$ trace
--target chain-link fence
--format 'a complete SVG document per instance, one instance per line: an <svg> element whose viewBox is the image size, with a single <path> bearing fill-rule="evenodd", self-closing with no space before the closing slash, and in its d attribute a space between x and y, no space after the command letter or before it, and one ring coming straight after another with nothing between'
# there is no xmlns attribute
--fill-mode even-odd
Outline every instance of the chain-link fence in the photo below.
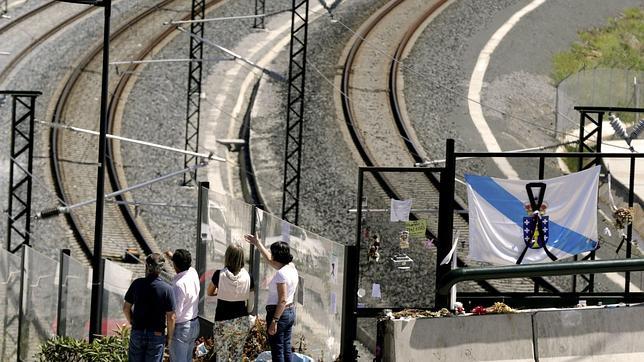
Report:
<svg viewBox="0 0 644 362"><path fill-rule="evenodd" d="M599 69L586 69L571 75L559 83L556 88L556 110L555 114L557 134L562 135L567 131L579 129L579 113L574 110L574 106L626 107L635 108L641 107L644 102L640 95L642 86L644 82L644 72L635 70L598 68ZM643 114L619 115L622 121L629 123L642 118Z"/></svg>

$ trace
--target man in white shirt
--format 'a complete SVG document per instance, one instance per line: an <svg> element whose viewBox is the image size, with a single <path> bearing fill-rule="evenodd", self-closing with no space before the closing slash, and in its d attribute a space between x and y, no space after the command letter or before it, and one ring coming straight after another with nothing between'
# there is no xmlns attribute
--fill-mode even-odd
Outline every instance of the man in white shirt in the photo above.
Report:
<svg viewBox="0 0 644 362"><path fill-rule="evenodd" d="M177 275L172 279L172 284L175 300L175 310L176 320L174 332L170 349L170 362L192 362L194 344L199 332L198 307L200 288L200 283L198 274L195 269L191 267L191 255L189 251L184 249L178 249L170 255Z"/></svg>

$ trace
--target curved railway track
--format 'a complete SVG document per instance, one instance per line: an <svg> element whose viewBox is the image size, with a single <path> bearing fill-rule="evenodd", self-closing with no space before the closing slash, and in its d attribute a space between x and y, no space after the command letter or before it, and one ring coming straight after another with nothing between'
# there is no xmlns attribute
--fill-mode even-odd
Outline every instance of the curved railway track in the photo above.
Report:
<svg viewBox="0 0 644 362"><path fill-rule="evenodd" d="M15 18L0 28L0 35L4 34L5 32L21 23L23 23L35 16L41 13L56 4L56 1L45 2L44 4L25 13Z"/></svg>
<svg viewBox="0 0 644 362"><path fill-rule="evenodd" d="M345 58L341 81L342 107L349 133L356 149L366 166L405 166L428 159L425 152L415 139L412 125L404 116L399 95L399 85L401 81L398 76L403 55L412 37L429 17L436 13L448 0L439 0L425 3L423 13L419 16L411 10L415 19L400 38L398 44L391 53L379 54L365 49L364 44L383 44L378 34L372 36L381 22L385 21L388 15L399 16L411 11L404 8L405 0L397 0L391 2L364 27L359 31L360 37L356 38ZM418 200L421 205L438 205L439 181L430 171L404 179L387 177L382 174L374 174L374 178L388 198ZM489 292L498 293L500 289L507 291L532 291L535 285L527 280L514 280L509 285L507 281L480 282L478 286ZM455 205L454 226L465 239L468 234L468 216L460 211L466 209L456 201ZM385 85L377 82L383 77L378 74L377 61L363 59L377 57L389 60ZM380 107L379 117L374 117L374 113L359 118L357 109L364 110L379 103L384 105ZM556 287L541 278L533 278L533 282L550 291L557 291ZM360 74L360 62L376 68L361 72L369 73L372 78ZM436 218L433 215L415 213L410 218ZM467 266L460 257L458 261L460 266ZM368 106L361 106L359 102L368 102ZM366 85L361 83L360 80L366 80ZM388 143L383 143L381 139L386 139ZM390 22L387 28L393 28ZM383 107L390 107L385 112ZM407 9L418 9L412 6ZM365 87L371 91L365 92Z"/></svg>
<svg viewBox="0 0 644 362"><path fill-rule="evenodd" d="M123 108L123 104L126 98L124 95L129 84L132 80L132 75L136 74L137 70L143 66L142 64L131 64L123 73L119 78L108 107L108 120L111 134L116 134L121 133L116 131L116 126L121 123L120 119L119 110ZM148 254L152 252L151 244L153 239L149 232L144 224L140 224L136 221L135 212L128 204L133 203L128 193L116 197L117 203L120 210L133 235L142 247L144 252ZM127 181L123 170L118 141L110 140L107 145L108 169L108 176L113 189L117 190L127 188ZM153 40L132 59L138 61L148 58L157 47L174 33L177 31L173 28L168 26L164 31L157 35ZM206 10L222 2L224 0L211 0L205 5ZM190 20L189 14L180 20Z"/></svg>
<svg viewBox="0 0 644 362"><path fill-rule="evenodd" d="M60 32L66 27L96 10L94 7L85 7L84 9L71 15L67 14L56 24L50 29L46 30L40 34L31 34L35 37L29 40L27 44L21 48L14 54L10 54L9 61L5 64L0 64L3 68L0 72L0 85L16 67L23 60L37 47ZM52 1L44 4L14 19L4 26L0 28L0 37L6 37L12 39L12 44L18 43L25 34L30 34L23 30L21 35L15 35L21 32L20 27L24 25L33 31L32 23L39 21L39 17L44 17L55 16L45 12L52 9L57 5L63 6L61 2Z"/></svg>
<svg viewBox="0 0 644 362"><path fill-rule="evenodd" d="M50 134L50 162L58 195L68 205L94 197L96 151L94 145L87 139L67 131L53 128ZM88 129L96 129L98 124L98 110L90 106L84 108L83 95L96 88L96 84L92 84L86 75L94 73L91 69L100 67L100 60L103 44L99 43L75 67L65 84L57 100L52 122ZM173 33L174 29L163 25L163 21L157 15L161 9L179 1L165 0L137 15L117 28L110 36L112 52L120 50L119 45L125 49L117 55L126 59L141 60L148 56L161 43ZM103 248L105 258L120 260L128 248L134 248L143 253L148 253L158 249L144 225L139 224L131 208L122 202L105 203ZM67 220L83 252L89 259L92 255L94 219L95 215L91 210L66 213ZM109 86L111 95L108 111L108 118L110 133L121 123L117 110L127 85L136 66L132 66L119 77L112 77ZM111 140L108 144L108 163L107 167L110 183L106 185L106 193L127 187L119 152L114 151L118 146ZM136 45L128 46L129 34L158 34L140 51ZM207 2L207 9L222 0ZM183 19L189 19L190 15L187 11ZM84 114L97 115L88 119ZM153 30L146 28L151 26Z"/></svg>

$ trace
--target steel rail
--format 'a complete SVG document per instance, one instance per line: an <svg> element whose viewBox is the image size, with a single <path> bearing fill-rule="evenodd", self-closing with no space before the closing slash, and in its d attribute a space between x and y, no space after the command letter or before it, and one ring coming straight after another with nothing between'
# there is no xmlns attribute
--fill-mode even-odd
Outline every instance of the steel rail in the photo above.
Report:
<svg viewBox="0 0 644 362"><path fill-rule="evenodd" d="M349 133L356 149L361 157L366 166L380 166L375 164L373 156L371 156L367 146L358 134L349 92L351 77L351 71L357 55L366 38L384 17L405 0L398 0L391 3L371 21L363 31L356 39L349 51L345 60L342 74L341 87L342 109ZM391 64L390 71L398 68L398 62L395 60L399 59L406 45L413 34L422 23L437 10L444 1L440 0L437 4L426 11L407 31L403 39L404 44L398 46L394 59L395 67ZM373 175L379 185L389 198L400 199L398 193L387 179L378 173L373 173ZM409 151L416 161L416 147L409 138L402 117L396 120L399 131L402 129L401 134ZM485 280L477 282L479 286L488 292L493 293L500 293L497 289ZM467 266L465 262L460 258L458 258L458 265L462 267ZM391 108L394 114L400 114L400 107L396 109ZM389 86L397 81L390 76L389 79ZM416 215L412 213L409 218L416 219ZM435 236L428 230L431 238ZM395 90L390 89L390 93L395 93ZM393 101L398 105L397 99ZM438 190L438 185L433 186ZM432 174L428 171L426 175Z"/></svg>
<svg viewBox="0 0 644 362"><path fill-rule="evenodd" d="M85 68L102 53L103 43L99 42L76 66L67 80L61 93L56 103L52 123L61 123L62 113L66 106L71 100L71 94ZM62 146L62 133L55 127L50 130L50 164L57 195L68 204L71 197L64 188L65 181L58 155ZM140 13L110 34L110 40L112 41L122 36L135 24L154 14L176 0L164 0ZM147 252L151 251L150 243L142 237L142 233L128 208L119 206L119 211L132 236L137 242L142 251ZM73 213L66 213L65 217L71 229L86 257L91 260L92 254L88 237L84 234L78 217ZM112 175L116 168L111 159L108 157L108 173L112 187L119 190L120 181ZM111 105L114 102L112 97Z"/></svg>
<svg viewBox="0 0 644 362"><path fill-rule="evenodd" d="M116 118L116 111L123 97L122 97L127 85L131 80L132 75L141 64L130 64L127 69L121 76L113 92L108 108L108 121L110 133L114 133L114 128L117 122ZM135 238L143 248L145 253L148 254L152 252L151 246L152 242L147 240L144 234L143 230L145 226L138 223L135 216L135 212L124 201L128 201L124 195L116 196L117 204ZM127 183L121 166L121 162L114 162L114 150L115 144L114 140L109 140L107 145L108 165L107 169L110 182L114 190L120 190ZM173 27L169 27L161 33L136 55L135 61L143 60L151 54L155 48L175 31ZM206 10L218 4L224 0L216 0L206 3ZM183 17L183 21L191 18L190 14Z"/></svg>
<svg viewBox="0 0 644 362"><path fill-rule="evenodd" d="M56 1L50 1L19 16L13 19L5 25L0 28L0 35L1 35L18 24L24 22L28 20L32 17L42 12L47 9L56 4Z"/></svg>
<svg viewBox="0 0 644 362"><path fill-rule="evenodd" d="M29 46L19 52L15 55L11 55L12 59L7 64L0 73L0 85L15 67L29 54L38 46L55 35L74 22L86 16L97 9L93 7L89 7L73 15L42 35L32 41ZM0 29L0 35L19 24L27 21L57 3L56 1L53 1L33 10L30 12L16 19L4 27Z"/></svg>
<svg viewBox="0 0 644 362"><path fill-rule="evenodd" d="M398 79L400 72L400 67L404 53L412 37L420 26L443 5L448 1L446 0L439 0L421 16L415 20L405 33L395 52L390 64L388 81L389 87L389 96L390 104L395 123L402 139L410 154L416 163L421 163L425 161L422 157L422 147L416 144L411 137L411 133L407 126L412 124L404 119L399 99ZM466 208L458 200L454 200L454 206L456 217L460 217L465 223L469 223L469 214L465 213ZM544 279L539 277L530 278L541 287L556 293L559 289ZM424 174L436 190L440 190L440 183L437 177L432 173L429 172Z"/></svg>

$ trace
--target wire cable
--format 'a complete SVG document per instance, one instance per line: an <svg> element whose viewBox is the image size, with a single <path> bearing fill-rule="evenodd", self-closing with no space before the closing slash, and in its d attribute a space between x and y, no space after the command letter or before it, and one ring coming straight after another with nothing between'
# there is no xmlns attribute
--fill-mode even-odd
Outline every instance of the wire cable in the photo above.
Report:
<svg viewBox="0 0 644 362"><path fill-rule="evenodd" d="M371 48L385 57L390 59L398 64L402 68L406 69L418 76L430 82L440 88L460 98L463 98L471 102L481 105L481 107L494 111L500 114L531 125L536 128L549 131L555 134L558 133L556 129L536 125L532 122L512 114L474 100L463 94L449 87L442 84L426 74L416 70L413 66L409 66L398 59L388 54L379 47L373 44L362 35L352 29L337 18L333 18L333 22L341 25L351 33L370 46ZM570 136L578 138L578 135L570 134L563 132L559 132ZM321 15L326 15L319 12L317 13ZM563 113L562 116L567 117Z"/></svg>
<svg viewBox="0 0 644 362"><path fill-rule="evenodd" d="M10 158L17 167L19 168L26 174L46 191L55 197L62 205L67 206L67 205L64 200L61 199L54 191L50 190L43 180L40 180L40 178L34 176L33 173L28 172L21 164L12 157L10 155Z"/></svg>

